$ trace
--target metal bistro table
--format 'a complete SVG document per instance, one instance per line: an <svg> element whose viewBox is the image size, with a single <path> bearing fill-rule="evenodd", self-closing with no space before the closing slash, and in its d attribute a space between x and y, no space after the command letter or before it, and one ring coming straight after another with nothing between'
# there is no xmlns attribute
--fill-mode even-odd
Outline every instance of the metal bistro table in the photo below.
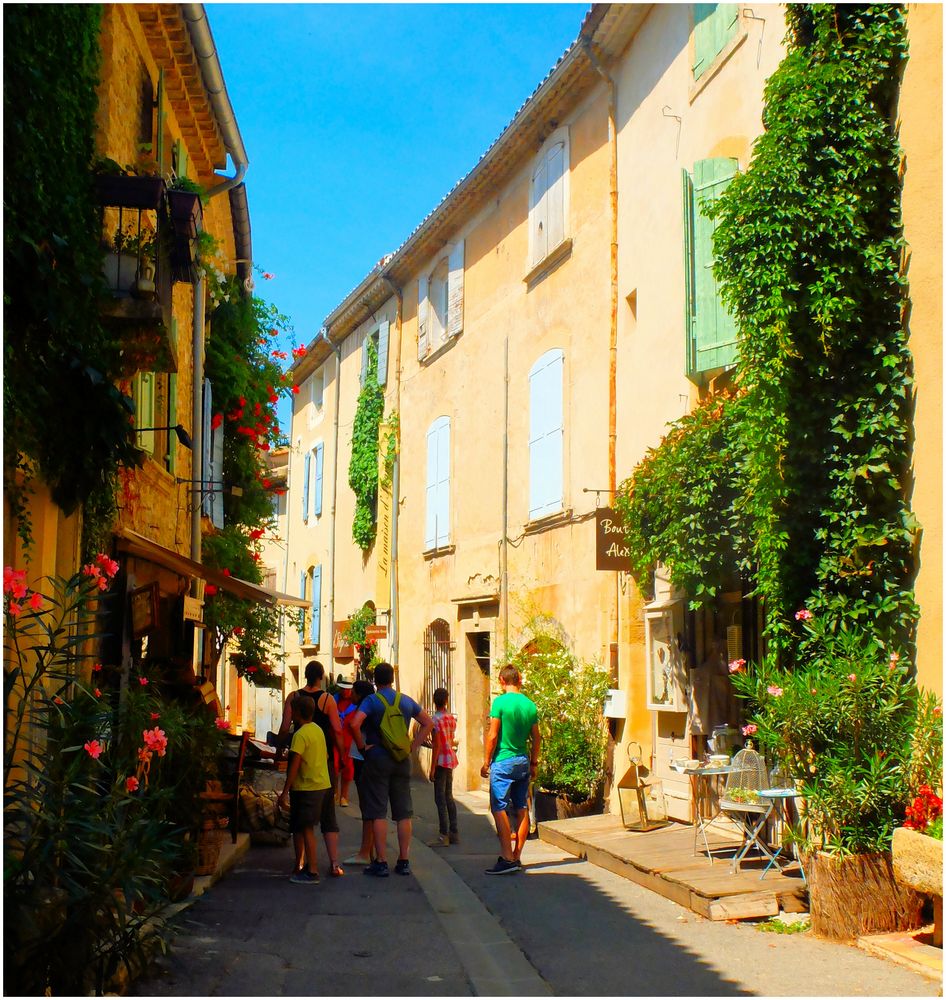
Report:
<svg viewBox="0 0 946 1000"><path fill-rule="evenodd" d="M772 816L776 819L779 830L779 839L778 848L773 855L760 876L760 881L774 865L779 872L784 867L780 859L785 846L782 840L782 829L791 824L790 808L794 807L797 816L797 805L794 805L796 799L801 797L801 793L794 788L784 787L776 787L760 790L759 796L773 803ZM807 882L806 876L800 858L796 857L786 862L790 865L792 860L797 860L803 880Z"/></svg>
<svg viewBox="0 0 946 1000"><path fill-rule="evenodd" d="M694 794L694 855L699 854L699 841L702 837L706 854L712 864L714 857L709 845L707 833L712 825L721 817L722 813L719 805L720 797L718 784L719 779L731 773L733 769L731 765L694 768L672 765L673 769L690 777ZM724 846L716 849L722 851L731 849Z"/></svg>

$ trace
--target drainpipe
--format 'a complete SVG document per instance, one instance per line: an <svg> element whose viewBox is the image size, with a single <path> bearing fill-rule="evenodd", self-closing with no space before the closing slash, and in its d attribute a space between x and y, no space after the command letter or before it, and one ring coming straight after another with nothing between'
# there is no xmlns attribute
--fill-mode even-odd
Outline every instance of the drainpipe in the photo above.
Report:
<svg viewBox="0 0 946 1000"><path fill-rule="evenodd" d="M383 275L384 279L396 296L397 307L395 323L396 327L396 355L393 370L394 380L394 410L398 416L398 427L396 433L396 446L394 466L392 473L392 520L390 566L390 583L389 648L392 666L398 668L399 654L399 637L398 543L400 449L400 378L402 334L403 290L387 275Z"/></svg>
<svg viewBox="0 0 946 1000"><path fill-rule="evenodd" d="M508 581L508 471L509 437L508 433L509 417L509 338L507 332L504 343L504 413L503 436L503 476L501 566L501 588L504 644L501 656L505 659L509 646L509 604Z"/></svg>
<svg viewBox="0 0 946 1000"><path fill-rule="evenodd" d="M323 339L334 353L336 361L333 424L333 455L332 496L330 514L329 560L331 579L329 594L329 618L332 637L332 647L330 660L332 672L334 673L334 649L336 569L335 562L336 510L338 479L339 410L340 402L341 350L330 340L327 328L322 326L316 339Z"/></svg>
<svg viewBox="0 0 946 1000"><path fill-rule="evenodd" d="M196 53L204 85L210 96L216 122L221 131L227 151L233 161L235 172L232 177L226 178L207 191L207 197L211 198L232 188L241 182L248 166L248 159L233 109L227 91L214 42L203 4L181 4L182 14L188 28L192 44Z"/></svg>
<svg viewBox="0 0 946 1000"><path fill-rule="evenodd" d="M193 301L192 351L193 361L192 410L192 478L197 481L199 501L191 514L191 559L196 562L201 561L201 517L203 509L204 490L203 445L203 412L204 348L205 305L204 284L203 276L199 272L194 284Z"/></svg>

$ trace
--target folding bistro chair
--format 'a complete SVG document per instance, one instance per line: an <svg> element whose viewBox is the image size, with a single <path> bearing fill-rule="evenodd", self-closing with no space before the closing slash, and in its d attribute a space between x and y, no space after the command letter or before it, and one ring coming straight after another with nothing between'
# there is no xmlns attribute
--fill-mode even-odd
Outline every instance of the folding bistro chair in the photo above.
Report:
<svg viewBox="0 0 946 1000"><path fill-rule="evenodd" d="M756 848L771 861L774 856L762 836L773 808L773 802L760 796L759 792L768 787L768 775L763 756L750 748L738 752L732 760L732 771L728 774L726 786L720 804L721 811L740 825L743 832L743 843L732 859L732 873L739 871L741 862L752 848Z"/></svg>

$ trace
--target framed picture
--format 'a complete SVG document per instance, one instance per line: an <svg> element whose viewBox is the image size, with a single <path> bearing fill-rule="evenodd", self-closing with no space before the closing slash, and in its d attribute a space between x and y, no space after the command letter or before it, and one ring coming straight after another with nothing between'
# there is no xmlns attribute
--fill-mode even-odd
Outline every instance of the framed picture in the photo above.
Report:
<svg viewBox="0 0 946 1000"><path fill-rule="evenodd" d="M159 587L157 581L136 589L131 592L131 627L132 637L136 639L149 634L158 628Z"/></svg>
<svg viewBox="0 0 946 1000"><path fill-rule="evenodd" d="M686 711L686 669L684 656L678 638L682 632L683 602L675 601L666 606L645 610L645 630L647 642L647 707L652 710L679 712Z"/></svg>

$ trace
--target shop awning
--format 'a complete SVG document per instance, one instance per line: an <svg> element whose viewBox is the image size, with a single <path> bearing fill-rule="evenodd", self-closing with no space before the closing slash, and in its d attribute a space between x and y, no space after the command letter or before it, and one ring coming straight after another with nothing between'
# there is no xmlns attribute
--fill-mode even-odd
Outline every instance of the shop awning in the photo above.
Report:
<svg viewBox="0 0 946 1000"><path fill-rule="evenodd" d="M311 608L311 601L280 592L225 574L220 570L206 566L163 546L127 528L120 528L115 532L118 549L134 557L143 559L182 575L202 579L237 597L261 602L279 604L303 608Z"/></svg>

